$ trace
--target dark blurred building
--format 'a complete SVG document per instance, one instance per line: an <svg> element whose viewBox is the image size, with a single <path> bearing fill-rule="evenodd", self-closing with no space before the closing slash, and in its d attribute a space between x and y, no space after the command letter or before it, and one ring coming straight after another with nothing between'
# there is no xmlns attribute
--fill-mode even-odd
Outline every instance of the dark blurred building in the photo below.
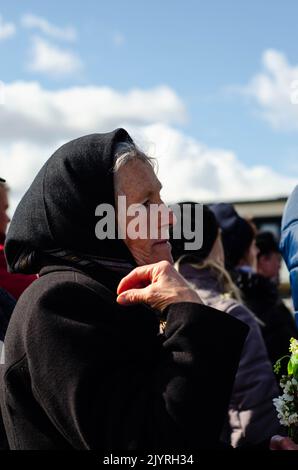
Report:
<svg viewBox="0 0 298 470"><path fill-rule="evenodd" d="M283 212L284 207L287 200L286 196L281 198L264 200L249 201L233 202L234 205L238 213L242 216L246 218L252 219L255 224L260 231L268 231L272 232L275 236L278 241L280 237L280 232L281 220Z"/></svg>

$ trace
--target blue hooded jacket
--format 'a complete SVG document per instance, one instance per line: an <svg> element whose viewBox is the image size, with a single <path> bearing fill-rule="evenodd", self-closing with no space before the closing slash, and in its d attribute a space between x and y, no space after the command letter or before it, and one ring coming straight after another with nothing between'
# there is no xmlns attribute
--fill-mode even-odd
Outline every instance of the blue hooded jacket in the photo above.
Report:
<svg viewBox="0 0 298 470"><path fill-rule="evenodd" d="M282 220L280 248L290 274L290 281L295 312L295 317L297 328L298 326L298 186L296 186L293 192L290 196L285 207Z"/></svg>

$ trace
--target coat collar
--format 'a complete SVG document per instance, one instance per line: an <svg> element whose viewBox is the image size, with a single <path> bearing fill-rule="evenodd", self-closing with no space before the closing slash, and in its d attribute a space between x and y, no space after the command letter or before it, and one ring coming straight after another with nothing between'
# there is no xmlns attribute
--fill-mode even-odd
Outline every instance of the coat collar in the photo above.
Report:
<svg viewBox="0 0 298 470"><path fill-rule="evenodd" d="M65 263L60 263L54 262L48 264L41 269L39 273L40 277L44 276L52 272L59 272L64 271L75 272L79 272L84 274L103 285L107 288L111 290L115 295L122 276L105 268L101 268L96 270L76 266L72 266Z"/></svg>

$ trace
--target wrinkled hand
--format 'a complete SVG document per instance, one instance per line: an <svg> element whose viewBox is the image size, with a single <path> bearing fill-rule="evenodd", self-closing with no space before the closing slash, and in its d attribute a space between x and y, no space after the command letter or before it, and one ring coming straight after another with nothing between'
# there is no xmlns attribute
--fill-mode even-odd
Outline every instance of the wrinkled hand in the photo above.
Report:
<svg viewBox="0 0 298 470"><path fill-rule="evenodd" d="M169 304L180 302L187 302L202 303L198 294L190 287L186 281L174 268L168 261L162 261L155 264L142 266L135 269L120 281L117 291L118 297L117 302L122 305L128 305L140 303L146 303L151 307L162 312Z"/></svg>
<svg viewBox="0 0 298 470"><path fill-rule="evenodd" d="M270 445L270 449L273 450L298 450L298 445L293 442L290 438L277 435L271 438Z"/></svg>

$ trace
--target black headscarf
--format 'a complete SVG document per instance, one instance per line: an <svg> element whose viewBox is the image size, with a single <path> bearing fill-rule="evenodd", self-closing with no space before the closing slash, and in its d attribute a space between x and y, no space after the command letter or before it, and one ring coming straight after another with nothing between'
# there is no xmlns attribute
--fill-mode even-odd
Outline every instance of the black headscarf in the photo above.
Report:
<svg viewBox="0 0 298 470"><path fill-rule="evenodd" d="M50 256L56 258L67 258L73 262L91 259L114 261L135 265L131 254L122 240L99 240L95 234L95 227L98 220L95 216L95 210L98 205L103 203L110 204L115 208L114 193L113 172L115 148L119 142L134 142L124 129L118 129L112 132L104 134L94 134L82 137L65 144L52 155L42 168L19 204L13 217L6 239L5 252L10 272L37 273L45 263L45 257Z"/></svg>

